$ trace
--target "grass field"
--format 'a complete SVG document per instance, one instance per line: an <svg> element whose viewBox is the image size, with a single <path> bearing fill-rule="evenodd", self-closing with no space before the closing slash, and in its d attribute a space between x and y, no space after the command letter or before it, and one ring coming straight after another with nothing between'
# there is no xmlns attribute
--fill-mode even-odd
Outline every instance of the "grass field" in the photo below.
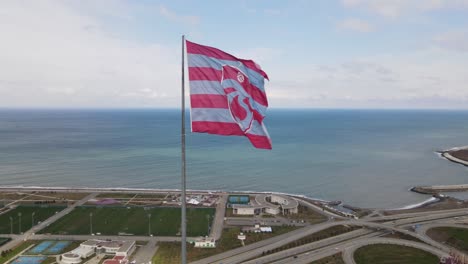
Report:
<svg viewBox="0 0 468 264"><path fill-rule="evenodd" d="M237 238L237 236L240 232L240 228L230 228L228 229L224 229L221 238L217 241L216 248L208 249L196 248L189 244L187 247L187 257L188 261L193 261L201 259L243 246ZM180 263L180 242L162 242L158 244L159 248L153 259L153 264L176 264ZM273 233L263 233L247 234L247 238L245 242L246 245L260 241L268 238L286 233L295 230L295 227L273 227Z"/></svg>
<svg viewBox="0 0 468 264"><path fill-rule="evenodd" d="M337 253L337 254L327 257L321 259L310 263L308 264L345 264L344 259L343 261L342 255L341 253Z"/></svg>
<svg viewBox="0 0 468 264"><path fill-rule="evenodd" d="M440 259L436 256L424 251L414 248L396 245L386 245L380 244L378 245L371 245L360 248L355 252L354 258L357 264L377 264L375 263L384 264L438 264Z"/></svg>
<svg viewBox="0 0 468 264"><path fill-rule="evenodd" d="M2 264L8 261L24 250L28 248L30 246L34 244L34 242L32 241L26 241L17 246L3 256L0 256L0 264Z"/></svg>
<svg viewBox="0 0 468 264"><path fill-rule="evenodd" d="M163 207L153 208L146 210L142 207L89 207L78 207L68 214L60 219L50 226L41 231L41 233L64 234L90 234L90 218L92 218L92 225L93 233L100 233L103 235L115 235L122 233L137 235L148 235L149 227L148 214L151 214L151 234L158 236L173 236L178 235L180 226L180 208L171 208ZM215 208L187 208L187 236L200 236L208 234L208 227L212 220L215 212ZM89 216L92 212L92 217Z"/></svg>
<svg viewBox="0 0 468 264"><path fill-rule="evenodd" d="M299 205L297 214L292 214L285 216L290 219L291 219L308 221L310 224L314 224L323 222L327 220L328 219L324 215L320 214L309 208L305 206L301 205Z"/></svg>
<svg viewBox="0 0 468 264"><path fill-rule="evenodd" d="M47 206L49 207L41 206L20 206L4 214L0 215L0 234L10 234L11 230L10 217L12 218L13 226L13 233L18 235L20 227L20 218L18 214L21 213L21 232L24 232L28 230L32 227L32 215L34 212L34 221L36 225L40 221L44 221L57 212L62 210L66 207L60 206Z"/></svg>
<svg viewBox="0 0 468 264"><path fill-rule="evenodd" d="M455 248L463 251L468 253L468 229L461 228L443 227L433 228L428 230L427 234L429 236L437 241L445 243Z"/></svg>

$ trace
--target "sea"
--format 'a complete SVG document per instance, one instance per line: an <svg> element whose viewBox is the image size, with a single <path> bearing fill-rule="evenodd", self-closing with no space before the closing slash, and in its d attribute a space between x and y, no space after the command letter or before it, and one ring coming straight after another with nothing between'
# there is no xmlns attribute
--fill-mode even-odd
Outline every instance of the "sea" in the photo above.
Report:
<svg viewBox="0 0 468 264"><path fill-rule="evenodd" d="M273 142L273 151L254 149L245 137L208 135L190 132L190 124L187 119L187 188L205 190L252 191L269 191L296 194L324 200L339 200L354 206L376 208L399 208L424 201L431 197L408 191L414 185L468 184L468 168L451 162L440 157L436 152L458 146L468 145L468 111L424 110L287 110L273 109L269 111L265 121ZM1 109L0 114L0 186L108 187L180 189L181 159L181 138L180 110L170 109L93 110L89 109Z"/></svg>

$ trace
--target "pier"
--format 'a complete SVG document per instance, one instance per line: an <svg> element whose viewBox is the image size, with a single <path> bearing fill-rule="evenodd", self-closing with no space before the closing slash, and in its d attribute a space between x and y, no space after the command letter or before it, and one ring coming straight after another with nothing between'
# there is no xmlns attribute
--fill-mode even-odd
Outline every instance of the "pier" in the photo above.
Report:
<svg viewBox="0 0 468 264"><path fill-rule="evenodd" d="M411 188L411 191L424 194L437 194L441 192L457 192L468 191L468 184L460 184L456 185L444 185L424 186L418 186Z"/></svg>

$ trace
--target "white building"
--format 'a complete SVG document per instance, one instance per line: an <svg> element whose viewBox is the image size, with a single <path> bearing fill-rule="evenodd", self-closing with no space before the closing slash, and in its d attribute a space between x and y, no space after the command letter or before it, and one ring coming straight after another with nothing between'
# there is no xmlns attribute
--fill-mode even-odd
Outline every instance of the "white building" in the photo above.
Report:
<svg viewBox="0 0 468 264"><path fill-rule="evenodd" d="M212 238L204 237L196 241L194 246L198 248L214 248L216 247L215 240Z"/></svg>
<svg viewBox="0 0 468 264"><path fill-rule="evenodd" d="M232 206L233 210L233 214L240 215L256 215L261 213L263 209L263 207L261 206L257 206L242 204L233 204Z"/></svg>
<svg viewBox="0 0 468 264"><path fill-rule="evenodd" d="M89 240L81 243L79 247L69 252L62 254L57 262L65 264L76 264L81 263L82 259L88 258L89 257L96 253L114 255L119 257L126 258L131 255L134 251L136 247L135 241L119 241L97 240Z"/></svg>
<svg viewBox="0 0 468 264"><path fill-rule="evenodd" d="M233 214L240 215L257 215L262 213L266 213L274 215L282 214L284 215L293 214L297 214L299 205L298 201L291 197L285 195L275 194L259 194L255 196L255 200L246 205L244 204L236 204L232 205L233 210Z"/></svg>

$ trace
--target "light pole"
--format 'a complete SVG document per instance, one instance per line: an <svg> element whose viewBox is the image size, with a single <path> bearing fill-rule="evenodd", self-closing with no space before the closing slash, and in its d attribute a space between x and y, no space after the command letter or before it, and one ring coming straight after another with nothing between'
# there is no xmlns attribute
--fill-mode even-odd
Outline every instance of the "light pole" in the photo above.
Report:
<svg viewBox="0 0 468 264"><path fill-rule="evenodd" d="M22 213L20 212L18 213L19 221L19 234L21 234L21 219Z"/></svg>
<svg viewBox="0 0 468 264"><path fill-rule="evenodd" d="M208 224L208 235L210 232L210 215L208 215L210 214L206 215Z"/></svg>
<svg viewBox="0 0 468 264"><path fill-rule="evenodd" d="M11 234L13 234L13 219L10 215L9 219L10 218Z"/></svg>
<svg viewBox="0 0 468 264"><path fill-rule="evenodd" d="M34 220L35 212L33 212L31 216L32 218L32 224L31 228L34 227Z"/></svg>
<svg viewBox="0 0 468 264"><path fill-rule="evenodd" d="M148 235L151 236L151 219L150 221L151 217L151 213L149 213L148 216Z"/></svg>
<svg viewBox="0 0 468 264"><path fill-rule="evenodd" d="M89 214L90 218L90 233L92 236L93 231L92 230L92 219L93 213L92 212Z"/></svg>

